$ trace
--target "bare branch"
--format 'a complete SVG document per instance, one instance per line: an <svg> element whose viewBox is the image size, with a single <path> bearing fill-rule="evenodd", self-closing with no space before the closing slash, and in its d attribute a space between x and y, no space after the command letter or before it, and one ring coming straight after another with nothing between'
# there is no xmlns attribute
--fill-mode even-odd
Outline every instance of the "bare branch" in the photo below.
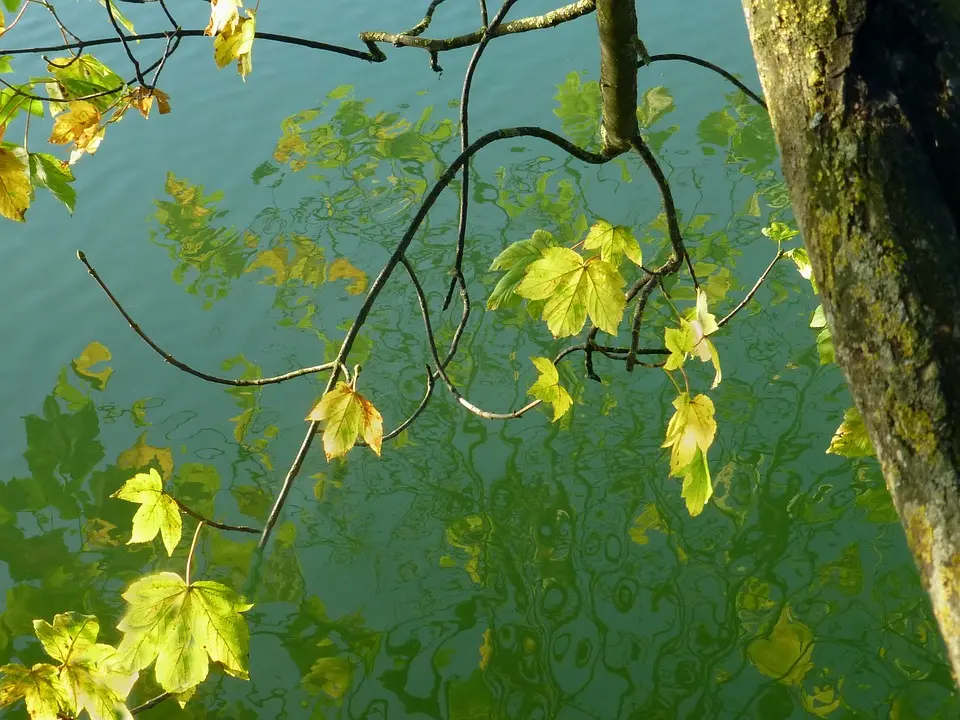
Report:
<svg viewBox="0 0 960 720"><path fill-rule="evenodd" d="M377 43L391 44L397 47L414 47L436 53L458 49L479 44L484 36L484 30L480 29L471 33L444 39L434 39L376 31L361 32L358 38L372 48ZM586 15L595 10L595 0L577 0L577 1L538 16L522 18L502 25L489 35L496 37L550 28Z"/></svg>
<svg viewBox="0 0 960 720"><path fill-rule="evenodd" d="M218 522L208 518L186 506L182 501L171 495L172 499L183 512L212 527L224 530L248 533L253 534L260 534L260 529L239 525L232 525Z"/></svg>
<svg viewBox="0 0 960 720"><path fill-rule="evenodd" d="M647 64L660 61L682 61L694 64L709 69L723 77L743 92L754 101L767 110L767 106L763 98L752 90L732 74L721 67L703 59L690 55L678 53L667 53L649 56L649 60L645 62L641 57L639 65L642 67Z"/></svg>
<svg viewBox="0 0 960 720"><path fill-rule="evenodd" d="M739 304L729 313L717 323L718 327L722 327L728 322L750 302L775 265L786 253L782 250L778 250L776 255L763 272L754 285Z"/></svg>
<svg viewBox="0 0 960 720"><path fill-rule="evenodd" d="M89 262L82 251L77 251L77 257L85 266L87 270L123 317L134 332L168 363L189 374L212 383L234 386L261 386L283 382L290 379L333 369L335 363L326 363L316 366L304 368L277 376L247 380L225 378L211 375L195 369L177 359L161 348L141 329L139 325L128 313Z"/></svg>

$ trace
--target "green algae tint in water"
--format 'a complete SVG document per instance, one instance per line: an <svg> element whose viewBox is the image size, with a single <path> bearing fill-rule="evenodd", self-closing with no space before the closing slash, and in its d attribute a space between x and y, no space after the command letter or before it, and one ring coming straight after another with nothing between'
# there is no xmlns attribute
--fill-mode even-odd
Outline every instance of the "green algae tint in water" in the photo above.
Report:
<svg viewBox="0 0 960 720"><path fill-rule="evenodd" d="M573 394L573 413L556 424L540 410L504 424L465 414L439 386L428 409L377 458L366 448L327 464L318 446L309 456L264 558L256 560L254 535L204 531L192 576L223 583L248 595L251 680L245 683L214 669L183 710L169 700L142 716L257 718L827 718L954 718L960 711L939 636L875 461L824 454L849 402L838 368L820 363L816 331L808 328L817 300L792 263L783 261L744 312L714 337L725 375L712 396L719 430L709 455L715 493L700 516L690 518L661 446L676 392L662 372L596 360L602 383L585 381L579 357L560 366L560 381ZM296 54L297 62L330 63L329 73L309 87L279 78L289 50L260 45L247 88L225 73L203 86L187 82L193 69L211 65L206 45L174 59L167 87L184 112L163 130L131 125L79 165L77 217L41 205L24 228L3 229L11 300L3 327L19 348L11 351L0 416L6 435L0 504L1 662L47 662L31 621L72 610L98 616L101 642L118 643L123 589L146 572L185 572L186 539L169 559L160 542L127 545L135 506L110 497L128 478L153 467L185 506L225 522L261 527L323 385L314 376L267 388L219 388L179 373L142 346L70 255L78 244L156 341L206 371L248 380L332 359L367 289L429 188L459 149L454 107L466 53L444 57L444 77L429 76L424 57L392 48L383 67ZM664 260L667 242L656 189L632 157L593 169L534 139L494 145L474 161L465 267L474 310L451 377L476 404L498 410L521 406L536 375L529 357L554 355L560 346L519 301L485 312L484 303L502 274L486 270L503 248L543 227L569 245L599 218L633 228L648 264ZM733 309L777 250L761 230L775 220L792 222L768 123L759 109L699 68L659 67L641 73L641 122L673 185L695 267L716 314ZM596 42L592 18L568 26L494 43L484 56L472 106L474 135L500 125L539 123L589 146L597 129ZM426 351L415 292L399 273L384 292L349 360L364 365L360 386L392 428L416 406L424 392ZM409 251L434 309L443 302L456 226L456 195L445 193ZM735 6L720 21L739 45L720 49L661 8L656 51L690 50L750 74L749 48ZM242 117L249 140L204 145L195 134L221 116ZM379 14L343 11L351 30L411 26L417 15ZM652 309L645 345L658 346L673 311L661 301ZM438 20L438 32L470 30L475 9L464 4ZM263 6L257 21L290 32L296 12ZM116 171L135 150L146 156L136 188ZM434 312L438 344L450 342L459 314ZM150 669L133 690L131 707L159 693ZM707 391L713 369L695 362L688 372L696 392ZM666 284L676 306L692 305L689 280ZM535 66L516 70L521 51Z"/></svg>

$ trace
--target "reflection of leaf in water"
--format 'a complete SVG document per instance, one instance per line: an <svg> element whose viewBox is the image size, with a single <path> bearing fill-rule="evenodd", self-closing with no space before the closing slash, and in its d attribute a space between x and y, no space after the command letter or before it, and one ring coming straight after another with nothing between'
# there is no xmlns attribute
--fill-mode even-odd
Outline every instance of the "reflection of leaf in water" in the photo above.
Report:
<svg viewBox="0 0 960 720"><path fill-rule="evenodd" d="M826 717L839 708L841 701L841 697L840 693L830 686L814 687L813 692L809 693L804 689L802 689L802 700L804 708L809 712L819 717Z"/></svg>
<svg viewBox="0 0 960 720"><path fill-rule="evenodd" d="M664 532L665 527L657 507L655 503L649 503L635 519L629 531L629 535L634 542L638 544L645 545L649 543L649 538L647 533L654 530Z"/></svg>
<svg viewBox="0 0 960 720"><path fill-rule="evenodd" d="M567 75L565 82L557 86L556 98L558 105L553 112L560 118L564 134L576 144L589 147L598 145L601 110L601 99L599 83L595 81L581 82L580 73L572 72Z"/></svg>
<svg viewBox="0 0 960 720"><path fill-rule="evenodd" d="M257 486L240 485L242 486L231 486L230 493L237 505L240 512L259 521L264 521L273 502L272 496Z"/></svg>
<svg viewBox="0 0 960 720"><path fill-rule="evenodd" d="M476 514L464 517L457 520L445 531L447 543L453 547L463 550L469 556L463 567L474 583L481 584L483 580L480 571L480 559L482 552L488 541L492 528L489 516ZM444 556L440 561L441 567L455 567L457 562L448 556Z"/></svg>
<svg viewBox="0 0 960 720"><path fill-rule="evenodd" d="M641 103L637 110L637 118L642 128L649 128L661 118L675 109L673 97L669 90L663 86L656 86L645 91L641 98Z"/></svg>
<svg viewBox="0 0 960 720"><path fill-rule="evenodd" d="M332 282L341 279L346 279L350 281L345 288L347 292L352 295L357 295L362 293L366 290L368 281L366 273L352 265L347 258L341 257L333 261L330 266L329 271L329 280Z"/></svg>
<svg viewBox="0 0 960 720"><path fill-rule="evenodd" d="M759 671L765 675L787 685L798 685L810 669L814 666L811 658L814 646L812 632L802 623L793 619L789 606L784 606L777 622L769 636L756 638L747 646L747 655Z"/></svg>
<svg viewBox="0 0 960 720"><path fill-rule="evenodd" d="M857 596L863 591L863 569L858 544L851 544L842 551L840 558L823 566L819 570L818 575L821 582L826 585L835 585L844 593L851 596Z"/></svg>
<svg viewBox="0 0 960 720"><path fill-rule="evenodd" d="M146 431L139 436L134 445L124 451L118 456L116 464L119 468L137 470L145 467L155 460L158 464L163 477L169 477L173 472L174 464L172 452L169 448L154 447L146 443Z"/></svg>
<svg viewBox="0 0 960 720"><path fill-rule="evenodd" d="M63 400L70 412L76 412L90 402L90 398L70 383L67 374L66 368L63 368L58 377L58 381L54 388L54 395Z"/></svg>
<svg viewBox="0 0 960 720"><path fill-rule="evenodd" d="M172 480L174 495L192 509L209 517L214 515L214 500L221 487L221 482L217 469L212 465L192 462L182 464L178 469L176 476Z"/></svg>
<svg viewBox="0 0 960 720"><path fill-rule="evenodd" d="M351 662L346 658L328 655L318 658L303 677L302 682L308 691L314 694L323 692L339 704L344 694L351 686L353 679L353 668ZM329 652L338 650L330 639L325 639L320 644L322 651Z"/></svg>
<svg viewBox="0 0 960 720"><path fill-rule="evenodd" d="M465 680L451 679L448 688L449 697L448 702L450 720L488 720L495 717L493 693L486 683L482 670L476 668Z"/></svg>
<svg viewBox="0 0 960 720"><path fill-rule="evenodd" d="M488 667L493 654L494 649L492 639L492 632L490 628L488 628L483 632L482 641L479 651L480 657L479 668L484 671Z"/></svg>
<svg viewBox="0 0 960 720"><path fill-rule="evenodd" d="M98 342L94 341L87 345L80 355L72 361L72 367L77 376L90 382L93 387L98 390L104 390L113 371L112 367L108 366L96 371L93 366L109 361L112 357L108 348Z"/></svg>
<svg viewBox="0 0 960 720"><path fill-rule="evenodd" d="M257 587L255 599L258 603L279 602L298 603L303 596L305 585L296 547L297 527L293 522L287 522L280 525L276 530L269 555L263 565Z"/></svg>
<svg viewBox="0 0 960 720"><path fill-rule="evenodd" d="M93 405L88 403L73 413L63 413L54 397L50 395L43 403L43 418L31 414L24 418L27 438L27 449L24 454L30 469L36 479L53 479L56 472L67 474L76 481L84 478L104 456L104 448L97 438L99 434L99 418Z"/></svg>

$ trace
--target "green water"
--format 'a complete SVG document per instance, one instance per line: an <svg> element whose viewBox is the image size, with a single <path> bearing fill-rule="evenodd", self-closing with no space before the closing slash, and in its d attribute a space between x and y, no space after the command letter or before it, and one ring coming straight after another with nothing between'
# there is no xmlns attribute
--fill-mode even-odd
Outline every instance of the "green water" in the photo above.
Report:
<svg viewBox="0 0 960 720"><path fill-rule="evenodd" d="M603 385L584 380L580 358L561 367L577 402L571 420L555 424L539 411L505 424L481 420L460 410L441 387L414 426L376 458L365 449L329 465L316 447L300 475L258 575L250 576L253 536L204 533L194 573L246 591L252 601L250 683L213 673L183 711L167 701L143 717L294 718L869 718L953 718L960 712L940 638L875 462L844 460L824 452L850 401L837 367L820 365L810 314L818 302L793 266L783 262L745 312L716 338L725 378L714 392L719 432L709 455L717 493L699 518L689 517L661 444L675 391L658 369L625 374L620 365L597 359ZM388 48L389 61L379 65L259 41L248 83L213 66L206 40L185 40L160 83L172 95L173 114L111 126L100 152L78 164L76 215L40 196L24 227L3 224L0 263L4 294L0 444L0 662L42 662L31 621L70 610L98 615L106 642L116 642L123 586L147 571L183 571L186 542L168 559L159 544L125 546L135 506L108 497L140 466L161 468L185 503L224 522L262 525L322 385L310 377L260 391L210 386L165 364L130 331L74 257L80 247L151 337L187 363L232 377L274 374L325 360L360 303L359 288L375 275L412 216L418 199L456 153L455 107L469 51L444 55L438 78L421 52ZM484 313L482 305L498 277L485 269L503 247L542 226L564 238L598 217L635 227L648 260L663 247L657 190L634 160L592 169L535 139L495 145L476 158L466 270L475 310L452 375L472 401L496 412L520 406L534 377L528 356L554 354L561 345L517 308ZM698 68L663 62L641 72L641 90L665 85L676 106L650 128L688 226L687 237L722 313L735 306L776 250L759 231L772 217L789 220L767 122L718 78ZM592 17L550 31L496 40L482 60L471 105L473 137L502 125L537 124L589 143L593 124L586 83L596 79L598 49ZM363 387L394 428L423 395L426 352L414 293L399 273L379 302L352 360L364 362ZM641 25L650 51L699 53L758 86L738 3L698 2L642 8ZM411 27L422 7L339 1L262 6L259 28L357 46L356 31ZM446 192L410 250L435 308L443 301L456 222L456 196ZM441 5L432 33L468 32L477 24L475 2ZM62 9L88 37L109 32L98 5L84 1ZM21 47L49 40L50 26L26 24L2 41ZM108 348L112 358L89 371L75 361L92 341ZM184 27L203 27L206 5L186 2L177 15ZM155 7L129 10L141 31L158 25ZM138 684L131 706L158 693L149 678ZM551 4L518 2L516 17L551 8ZM448 340L457 318L446 313L437 334ZM697 369L691 376L706 391L712 373ZM358 268L358 278L335 279L335 270ZM666 322L669 310L658 306L650 323ZM99 55L119 64L120 48Z"/></svg>

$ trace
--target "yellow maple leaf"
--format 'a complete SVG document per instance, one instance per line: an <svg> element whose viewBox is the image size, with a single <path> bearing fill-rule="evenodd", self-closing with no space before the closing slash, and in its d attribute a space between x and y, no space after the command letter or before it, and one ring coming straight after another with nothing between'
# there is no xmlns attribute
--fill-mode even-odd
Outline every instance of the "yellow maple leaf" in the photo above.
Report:
<svg viewBox="0 0 960 720"><path fill-rule="evenodd" d="M356 443L357 437L361 435L365 441L378 456L382 453L383 423L381 414L373 405L349 384L341 381L331 390L324 395L306 418L309 421L326 423L323 435L324 450L328 460L345 455Z"/></svg>
<svg viewBox="0 0 960 720"><path fill-rule="evenodd" d="M694 459L698 447L705 453L713 442L716 430L716 423L714 419L715 408L710 398L702 394L691 399L689 393L683 392L673 402L676 411L669 422L665 441L662 446L671 448L671 475L679 475Z"/></svg>
<svg viewBox="0 0 960 720"><path fill-rule="evenodd" d="M528 389L528 394L554 406L553 423L565 415L570 409L573 401L567 390L560 384L558 370L552 361L544 357L531 357L531 361L537 369L539 374L538 380Z"/></svg>
<svg viewBox="0 0 960 720"><path fill-rule="evenodd" d="M0 148L0 215L9 219L22 222L25 218L25 212L30 206L32 190L27 166L15 152L6 148Z"/></svg>
<svg viewBox="0 0 960 720"><path fill-rule="evenodd" d="M209 22L204 32L206 36L215 36L221 33L224 29L231 28L239 21L239 8L243 6L241 0L211 0L211 14Z"/></svg>
<svg viewBox="0 0 960 720"><path fill-rule="evenodd" d="M255 34L256 22L254 10L246 10L247 17L243 18L223 29L214 39L214 58L218 67L222 69L236 59L238 71L243 79L252 71L252 47Z"/></svg>
<svg viewBox="0 0 960 720"><path fill-rule="evenodd" d="M171 112L169 101L169 95L163 91L155 88L151 89L139 86L126 95L122 100L122 104L115 115L115 119L123 114L127 108L132 107L138 110L144 118L148 118L155 100L160 114L167 114Z"/></svg>
<svg viewBox="0 0 960 720"><path fill-rule="evenodd" d="M67 111L57 116L48 142L56 144L64 144L75 143L75 149L71 154L70 163L74 164L83 153L94 154L104 136L104 128L100 126L101 113L92 103L85 101L72 101L67 106Z"/></svg>
<svg viewBox="0 0 960 720"><path fill-rule="evenodd" d="M182 532L182 522L179 507L174 499L163 491L163 481L157 470L152 467L148 473L140 473L129 479L111 497L141 504L133 519L131 537L127 544L151 542L159 533L168 553L171 557L180 540Z"/></svg>

